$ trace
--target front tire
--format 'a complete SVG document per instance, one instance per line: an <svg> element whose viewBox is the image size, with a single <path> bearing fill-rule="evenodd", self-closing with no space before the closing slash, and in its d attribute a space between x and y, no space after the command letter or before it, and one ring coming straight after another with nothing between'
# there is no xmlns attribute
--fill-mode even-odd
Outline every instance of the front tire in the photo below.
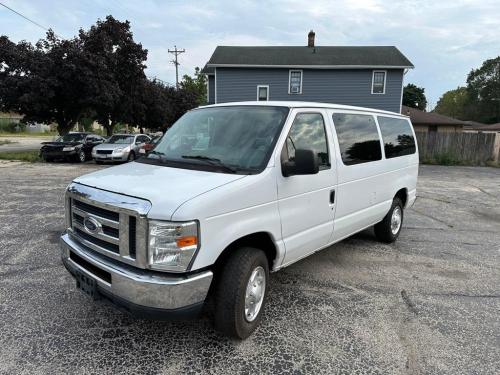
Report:
<svg viewBox="0 0 500 375"><path fill-rule="evenodd" d="M135 154L133 151L131 151L128 156L127 161L128 162L134 161L136 159Z"/></svg>
<svg viewBox="0 0 500 375"><path fill-rule="evenodd" d="M387 214L382 221L374 226L375 234L378 240L382 242L389 243L396 241L401 231L402 226L403 222L403 204L400 198L396 197L393 201L391 208Z"/></svg>
<svg viewBox="0 0 500 375"><path fill-rule="evenodd" d="M236 249L221 269L221 273L215 293L215 325L217 330L228 336L239 339L244 339L250 336L255 329L260 325L265 304L269 282L269 270L268 259L262 250L249 247Z"/></svg>
<svg viewBox="0 0 500 375"><path fill-rule="evenodd" d="M80 150L77 155L77 161L81 163L85 162L86 160L86 155L84 151L82 150Z"/></svg>

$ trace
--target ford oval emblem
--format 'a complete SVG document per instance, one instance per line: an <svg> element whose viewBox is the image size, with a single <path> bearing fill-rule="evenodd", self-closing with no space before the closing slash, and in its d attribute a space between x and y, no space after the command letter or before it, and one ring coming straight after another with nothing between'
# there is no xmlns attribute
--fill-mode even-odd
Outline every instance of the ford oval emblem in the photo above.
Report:
<svg viewBox="0 0 500 375"><path fill-rule="evenodd" d="M96 233L99 227L100 227L100 223L95 219L92 217L86 217L83 222L85 228L88 232L92 233Z"/></svg>

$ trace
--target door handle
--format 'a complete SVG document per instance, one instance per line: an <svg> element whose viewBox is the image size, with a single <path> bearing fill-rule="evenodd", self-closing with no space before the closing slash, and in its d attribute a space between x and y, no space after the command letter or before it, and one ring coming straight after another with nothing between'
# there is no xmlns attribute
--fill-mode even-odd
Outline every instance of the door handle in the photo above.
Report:
<svg viewBox="0 0 500 375"><path fill-rule="evenodd" d="M331 204L335 203L335 190L331 190L330 195L330 202Z"/></svg>

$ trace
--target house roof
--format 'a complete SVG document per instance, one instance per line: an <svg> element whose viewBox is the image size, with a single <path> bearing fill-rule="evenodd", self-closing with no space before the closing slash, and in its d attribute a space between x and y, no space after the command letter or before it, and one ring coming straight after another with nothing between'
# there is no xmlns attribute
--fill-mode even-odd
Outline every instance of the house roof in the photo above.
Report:
<svg viewBox="0 0 500 375"><path fill-rule="evenodd" d="M473 130L486 131L500 131L500 123L494 123L496 124L492 124L486 125L488 124L482 124L482 126L477 126L473 127Z"/></svg>
<svg viewBox="0 0 500 375"><path fill-rule="evenodd" d="M413 64L394 46L318 46L314 47L300 46L218 46L215 50L204 69L219 67L257 67L338 68L414 68ZM206 70L204 73L210 74Z"/></svg>
<svg viewBox="0 0 500 375"><path fill-rule="evenodd" d="M462 126L466 125L466 122L457 119L442 115L432 112L425 112L415 108L404 106L402 107L401 113L410 117L411 121L413 125L431 125L444 126L448 125L455 126Z"/></svg>
<svg viewBox="0 0 500 375"><path fill-rule="evenodd" d="M486 124L475 121L470 120L466 120L465 122L464 120L464 129L473 130L474 130L478 127L481 127L486 125Z"/></svg>
<svg viewBox="0 0 500 375"><path fill-rule="evenodd" d="M206 64L203 69L202 68L201 73L203 73L209 75L215 74L215 68L213 67L208 67Z"/></svg>

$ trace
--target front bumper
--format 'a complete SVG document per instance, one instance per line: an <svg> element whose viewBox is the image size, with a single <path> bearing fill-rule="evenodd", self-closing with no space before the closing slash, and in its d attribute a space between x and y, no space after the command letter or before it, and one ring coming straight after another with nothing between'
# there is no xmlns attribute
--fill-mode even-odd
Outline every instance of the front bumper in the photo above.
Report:
<svg viewBox="0 0 500 375"><path fill-rule="evenodd" d="M69 272L73 275L78 271L83 273L96 281L99 293L133 313L160 318L164 315L178 315L184 312L191 314L199 312L207 295L213 276L212 270L190 275L166 275L159 272L139 269L111 259L86 248L81 245L67 233L62 235L61 240L62 260Z"/></svg>
<svg viewBox="0 0 500 375"><path fill-rule="evenodd" d="M73 157L77 155L77 151L75 150L71 151L42 151L40 152L40 156L44 157L59 158L64 158Z"/></svg>
<svg viewBox="0 0 500 375"><path fill-rule="evenodd" d="M129 153L123 152L120 153L104 154L91 153L94 160L99 161L106 162L123 161L127 161L128 159Z"/></svg>

